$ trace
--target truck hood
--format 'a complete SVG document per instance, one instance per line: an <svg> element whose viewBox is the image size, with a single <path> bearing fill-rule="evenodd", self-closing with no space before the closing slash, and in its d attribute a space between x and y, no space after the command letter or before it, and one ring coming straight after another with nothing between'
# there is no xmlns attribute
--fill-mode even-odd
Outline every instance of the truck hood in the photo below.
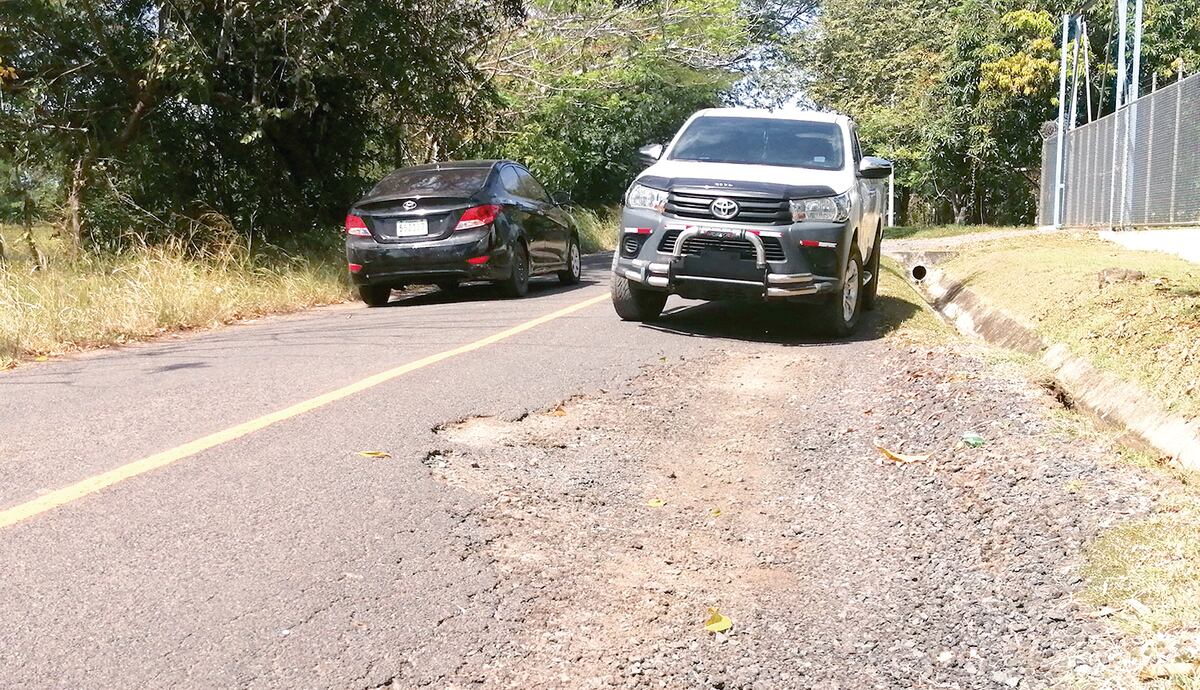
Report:
<svg viewBox="0 0 1200 690"><path fill-rule="evenodd" d="M757 187L764 186L801 190L803 196L810 196L817 188L828 189L835 194L845 192L852 186L853 180L852 174L845 170L832 171L793 167L702 162L674 160L660 160L642 173L636 178L652 186L672 189L677 186L696 187L729 188L728 185Z"/></svg>

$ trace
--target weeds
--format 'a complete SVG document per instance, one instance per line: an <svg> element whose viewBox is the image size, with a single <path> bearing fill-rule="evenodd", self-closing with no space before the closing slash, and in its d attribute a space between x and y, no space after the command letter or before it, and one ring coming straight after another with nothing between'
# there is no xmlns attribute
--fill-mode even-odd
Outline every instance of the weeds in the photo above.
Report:
<svg viewBox="0 0 1200 690"><path fill-rule="evenodd" d="M579 228L581 248L584 253L603 251L610 251L615 249L619 235L620 225L619 207L609 206L596 209L578 207L571 209L571 214Z"/></svg>
<svg viewBox="0 0 1200 690"><path fill-rule="evenodd" d="M350 297L342 262L332 253L290 257L279 252L251 254L242 242L212 243L199 252L180 243L157 246L141 245L115 255L87 255L73 262L53 250L55 243L43 227L41 246L51 248L49 266L38 271L28 256L13 254L0 270L0 368L9 367L22 359L94 347L102 347L154 336L173 330L207 327L271 313L285 312L342 301Z"/></svg>

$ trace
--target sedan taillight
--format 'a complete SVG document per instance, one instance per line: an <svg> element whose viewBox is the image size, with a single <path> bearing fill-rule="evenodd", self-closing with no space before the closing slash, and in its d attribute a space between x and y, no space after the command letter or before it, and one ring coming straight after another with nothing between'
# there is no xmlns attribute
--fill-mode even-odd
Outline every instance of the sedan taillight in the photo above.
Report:
<svg viewBox="0 0 1200 690"><path fill-rule="evenodd" d="M467 209L462 215L455 228L458 231L491 225L503 208L498 205L482 205Z"/></svg>
<svg viewBox="0 0 1200 690"><path fill-rule="evenodd" d="M370 238L371 234L362 218L352 214L348 214L345 219L345 231L347 235Z"/></svg>

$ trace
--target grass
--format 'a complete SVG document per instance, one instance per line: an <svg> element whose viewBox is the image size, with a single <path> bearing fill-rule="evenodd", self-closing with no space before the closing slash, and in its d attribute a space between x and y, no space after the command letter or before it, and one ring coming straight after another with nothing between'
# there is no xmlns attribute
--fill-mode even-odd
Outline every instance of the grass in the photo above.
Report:
<svg viewBox="0 0 1200 690"><path fill-rule="evenodd" d="M1000 231L1022 230L1027 228L981 225L944 225L940 226L916 226L890 227L885 229L884 236L888 239L932 239L971 234Z"/></svg>
<svg viewBox="0 0 1200 690"><path fill-rule="evenodd" d="M149 338L171 331L214 326L252 317L344 301L351 296L340 256L253 256L236 245L200 258L179 248L142 248L118 255L86 257L69 262L45 226L37 228L38 244L51 259L47 270L37 271L15 228L0 226L7 242L9 261L0 271L0 368L12 367L18 361Z"/></svg>
<svg viewBox="0 0 1200 690"><path fill-rule="evenodd" d="M966 247L943 265L947 272L992 303L1027 320L1047 339L1062 343L1099 366L1154 392L1171 411L1192 417L1200 413L1200 297L1200 266L1166 254L1130 251L1088 235L1046 235L1035 238L997 240ZM1145 279L1099 285L1098 273L1107 268L1127 268L1145 273Z"/></svg>
<svg viewBox="0 0 1200 690"><path fill-rule="evenodd" d="M581 249L585 254L602 251L610 251L615 249L619 235L620 221L620 210L618 206L608 206L595 209L580 207L571 208L571 214L579 227Z"/></svg>
<svg viewBox="0 0 1200 690"><path fill-rule="evenodd" d="M886 333L913 340L944 342L953 337L954 330L931 310L906 277L906 270L895 261L884 257L881 261L878 306L881 326Z"/></svg>

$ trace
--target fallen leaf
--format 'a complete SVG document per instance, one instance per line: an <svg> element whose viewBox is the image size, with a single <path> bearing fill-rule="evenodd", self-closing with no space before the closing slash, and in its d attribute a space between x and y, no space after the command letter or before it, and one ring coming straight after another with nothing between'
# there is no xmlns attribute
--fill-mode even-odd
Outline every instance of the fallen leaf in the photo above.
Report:
<svg viewBox="0 0 1200 690"><path fill-rule="evenodd" d="M876 443L876 447L885 458L898 464L909 464L921 462L928 460L932 454L904 454L898 453L886 448Z"/></svg>
<svg viewBox="0 0 1200 690"><path fill-rule="evenodd" d="M1139 676L1141 680L1146 681L1176 677L1187 676L1192 676L1200 674L1200 664L1187 662L1179 662L1175 663L1151 664L1141 669Z"/></svg>
<svg viewBox="0 0 1200 690"><path fill-rule="evenodd" d="M718 517L722 515L722 511L719 509L712 509L709 514L713 517Z"/></svg>
<svg viewBox="0 0 1200 690"><path fill-rule="evenodd" d="M709 617L705 622L704 626L707 631L715 633L724 632L732 627L732 621L728 617L723 615L716 608L708 607Z"/></svg>
<svg viewBox="0 0 1200 690"><path fill-rule="evenodd" d="M660 498L653 498L648 500L646 504L647 506L655 508L659 508L664 506L668 503L666 501Z"/></svg>
<svg viewBox="0 0 1200 690"><path fill-rule="evenodd" d="M1136 599L1131 598L1123 602L1140 616L1149 616L1151 613L1151 609L1141 602Z"/></svg>
<svg viewBox="0 0 1200 690"><path fill-rule="evenodd" d="M382 451L376 451L359 451L358 454L363 457L384 459L391 458L390 452Z"/></svg>
<svg viewBox="0 0 1200 690"><path fill-rule="evenodd" d="M39 362L43 362L48 361L48 357L44 355L40 355L40 356L35 357L35 361Z"/></svg>
<svg viewBox="0 0 1200 690"><path fill-rule="evenodd" d="M551 416L557 417L561 417L566 416L567 412L563 406L559 405L548 413Z"/></svg>
<svg viewBox="0 0 1200 690"><path fill-rule="evenodd" d="M978 448L982 446L986 443L984 437L976 432L971 431L963 434L962 441L968 446L972 448Z"/></svg>

